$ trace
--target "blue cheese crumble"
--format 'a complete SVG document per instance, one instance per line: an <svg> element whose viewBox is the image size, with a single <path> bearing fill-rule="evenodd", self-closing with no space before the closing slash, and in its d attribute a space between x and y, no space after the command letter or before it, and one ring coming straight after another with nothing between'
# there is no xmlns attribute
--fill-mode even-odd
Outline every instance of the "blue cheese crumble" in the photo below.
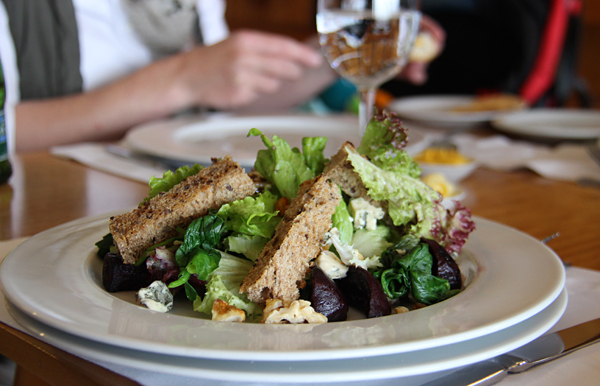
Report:
<svg viewBox="0 0 600 386"><path fill-rule="evenodd" d="M143 288L138 291L137 296L139 303L151 310L159 312L165 313L171 310L173 306L173 296L166 284L159 280L153 282L150 286Z"/></svg>
<svg viewBox="0 0 600 386"><path fill-rule="evenodd" d="M377 221L384 217L385 213L382 209L373 205L363 198L362 197L350 200L348 208L350 214L353 218L354 222L354 229L360 229L375 230L377 225Z"/></svg>

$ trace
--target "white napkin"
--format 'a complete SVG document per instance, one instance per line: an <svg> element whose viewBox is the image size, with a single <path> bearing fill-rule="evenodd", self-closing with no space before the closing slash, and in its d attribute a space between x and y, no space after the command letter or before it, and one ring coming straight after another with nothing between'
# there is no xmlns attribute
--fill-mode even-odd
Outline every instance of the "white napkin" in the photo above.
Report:
<svg viewBox="0 0 600 386"><path fill-rule="evenodd" d="M600 383L600 344L596 344L555 361L530 370L522 374L509 376L499 384L503 386L516 385L541 386L561 386L566 384L577 385L596 385ZM573 267L567 270L567 277L566 286L569 296L569 302L565 313L551 331L557 330L600 317L600 272ZM251 384L246 383L211 380L136 369L128 366L114 364L86 358L92 362L147 386L171 385L178 386L196 386L200 385L223 386L242 386ZM438 374L427 374L402 378L354 382L332 383L326 385L374 386L391 386L401 384L405 386L416 386L439 376ZM5 298L0 295L0 321L21 331L27 332L12 317L8 311ZM3 259L11 250L27 238L0 242L0 266ZM259 384L277 386L281 384L267 383ZM324 385L320 383L312 383L313 386ZM449 371L445 371L440 374L444 374Z"/></svg>
<svg viewBox="0 0 600 386"><path fill-rule="evenodd" d="M151 176L161 177L167 168L161 168L148 163L125 158L108 152L105 148L106 145L102 143L81 143L77 144L53 147L50 154L69 159L74 160L92 168L147 184Z"/></svg>
<svg viewBox="0 0 600 386"><path fill-rule="evenodd" d="M466 155L477 160L481 166L499 170L511 170L523 167L528 168L542 176L551 179L567 181L576 181L586 178L600 181L600 166L596 164L587 151L585 146L573 144L561 144L554 147L523 141L512 140L502 135L497 135L486 138L480 138L471 134L457 134L452 137L452 142L456 144L459 150Z"/></svg>

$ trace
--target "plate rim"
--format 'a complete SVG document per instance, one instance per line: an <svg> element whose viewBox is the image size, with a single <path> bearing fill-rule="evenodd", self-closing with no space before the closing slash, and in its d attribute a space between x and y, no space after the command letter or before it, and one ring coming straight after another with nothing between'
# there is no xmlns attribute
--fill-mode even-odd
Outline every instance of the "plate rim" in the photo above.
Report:
<svg viewBox="0 0 600 386"><path fill-rule="evenodd" d="M504 328L524 320L540 311L553 301L560 293L564 287L565 273L559 258L553 251L530 236L513 228L475 216L474 221L481 226L482 222L508 232L514 232L527 240L536 242L535 247L546 253L545 259L551 259L556 270L552 290L542 295L543 299L531 307L501 321L489 322L474 329L463 331L459 331L438 337L434 336L410 342L397 342L393 344L372 346L349 347L338 349L279 351L267 350L222 350L191 347L152 343L133 338L116 335L107 338L106 334L98 334L88 328L89 321L79 321L75 329L70 325L68 329L62 324L61 315L41 312L38 304L32 298L33 294L27 294L28 287L18 288L23 282L22 278L15 283L8 269L19 269L19 264L26 260L20 260L19 254L26 254L28 248L36 249L35 244L38 239L49 236L55 233L61 234L74 227L82 229L94 228L94 224L100 222L99 228L109 221L106 213L73 221L40 233L21 244L5 258L0 269L0 284L6 297L20 309L40 321L58 329L96 341L109 341L113 344L128 348L135 345L137 349L174 354L184 352L189 356L232 359L272 360L275 356L278 361L306 359L311 360L330 359L333 354L337 358L348 358L360 356L370 356L419 350L427 347L440 346L485 335L491 331ZM365 326L384 324L383 318L346 322L342 327L358 325ZM132 312L136 313L141 312L144 320L150 311L136 306ZM461 300L460 295L447 301L446 306L460 307L460 302L456 306L457 298ZM465 290L463 294L473 291L479 287L472 288L478 282L477 278L472 285ZM438 304L425 308L440 313ZM393 315L386 318L403 317L400 315ZM103 231L95 230L102 236ZM131 306L123 306L129 311ZM100 311L111 314L109 310ZM100 288L91 288L96 292ZM387 324L393 323L389 318ZM91 282L90 278L83 279ZM76 314L76 319L81 314ZM16 268L10 268L16 264Z"/></svg>
<svg viewBox="0 0 600 386"><path fill-rule="evenodd" d="M265 130L270 130L279 122L288 122L292 120L309 123L313 122L332 127L336 127L339 132L345 131L345 127L358 126L358 117L348 114L334 114L320 115L298 113L298 114L249 115L205 117L201 115L154 121L129 129L123 141L135 151L166 159L208 165L213 157L227 155L211 152L211 156L205 156L193 151L175 138L196 126L196 130L214 130L214 126L222 124L228 132L246 135L250 128L255 127L261 130L261 122L265 126L271 125ZM406 149L411 155L424 149L428 143L426 136L418 130L409 130L409 143ZM244 167L253 167L256 155L246 158L230 152L228 153ZM358 133L356 137L349 137L351 141L359 141ZM231 126L244 124L243 128ZM282 130L286 130L284 126Z"/></svg>
<svg viewBox="0 0 600 386"><path fill-rule="evenodd" d="M312 373L308 374L290 370L273 374L263 371L256 371L257 363L252 363L252 371L230 371L241 362L237 361L226 361L228 372L205 365L201 370L197 363L206 360L202 358L192 358L141 352L134 349L113 346L98 342L91 342L85 339L45 325L24 315L19 315L20 311L9 304L9 311L18 323L40 339L65 350L97 360L119 365L124 365L143 370L159 371L170 374L226 381L261 382L291 382L308 383L328 381L336 382L377 380L421 375L451 369L485 360L515 349L530 342L545 333L560 320L566 309L568 302L568 294L565 287L556 300L543 310L518 324L469 341L454 343L461 346L468 345L471 350L459 355L451 347L437 347L422 350L416 354L427 357L436 351L444 351L448 357L444 360L436 359L407 366L404 357L412 358L415 353L402 353L369 358L356 366L352 366L353 372L337 371L340 367L348 363L348 359L332 359L324 362L335 366L329 366L327 373ZM267 362L257 364L261 367L294 365L294 362ZM364 368L377 359L378 369ZM393 363L385 367L381 366L382 359ZM490 340L496 341L496 346L490 346ZM187 362L193 362L182 365L182 359Z"/></svg>
<svg viewBox="0 0 600 386"><path fill-rule="evenodd" d="M490 121L496 115L501 112L490 111L463 113L452 113L428 109L421 109L414 110L414 104L433 103L440 101L446 102L467 103L475 100L477 96L465 94L446 94L442 95L423 95L399 98L390 103L389 109L406 118L422 122L429 122L455 124L462 123L466 124L471 123L482 123Z"/></svg>
<svg viewBox="0 0 600 386"><path fill-rule="evenodd" d="M600 119L600 111L595 110L538 108L525 111L520 111L508 113L491 121L491 125L498 130L508 133L532 138L573 140L594 139L600 137L600 126L597 128L583 128L579 127L571 128L561 135L551 131L546 132L528 128L526 122L519 123L518 119L524 117L525 119L538 116L548 116L555 119L560 116L595 115ZM517 119L516 123L513 121Z"/></svg>

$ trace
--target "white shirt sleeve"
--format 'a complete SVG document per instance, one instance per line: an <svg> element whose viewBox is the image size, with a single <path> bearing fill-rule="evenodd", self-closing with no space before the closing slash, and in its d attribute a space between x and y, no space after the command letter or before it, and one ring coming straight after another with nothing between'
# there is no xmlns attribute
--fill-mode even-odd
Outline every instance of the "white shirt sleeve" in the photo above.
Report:
<svg viewBox="0 0 600 386"><path fill-rule="evenodd" d="M8 22L8 16L3 2L0 1L0 60L2 64L2 69L4 77L6 99L4 108L5 116L8 151L9 155L13 154L15 150L15 106L20 100L19 77L14 44Z"/></svg>
<svg viewBox="0 0 600 386"><path fill-rule="evenodd" d="M100 87L137 70L151 63L153 59L150 49L145 45L132 28L122 7L120 0L73 0L79 37L80 57L80 69L83 81L83 90L87 91ZM225 0L197 0L200 27L205 45L212 45L226 38L230 34L225 19Z"/></svg>
<svg viewBox="0 0 600 386"><path fill-rule="evenodd" d="M200 29L202 33L203 41L203 45L213 45L227 38L229 34L229 30L225 18L225 8L226 10L225 0L197 0L197 7L199 18Z"/></svg>
<svg viewBox="0 0 600 386"><path fill-rule="evenodd" d="M73 0L78 33L80 54L80 70L83 82L83 91L89 91L102 86L133 72L151 63L152 59L151 51L144 44L131 27L119 0Z"/></svg>

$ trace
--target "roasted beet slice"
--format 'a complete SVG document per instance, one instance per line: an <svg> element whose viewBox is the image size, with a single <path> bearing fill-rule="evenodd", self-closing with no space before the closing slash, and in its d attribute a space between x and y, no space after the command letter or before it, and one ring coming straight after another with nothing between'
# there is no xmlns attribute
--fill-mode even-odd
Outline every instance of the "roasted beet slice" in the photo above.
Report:
<svg viewBox="0 0 600 386"><path fill-rule="evenodd" d="M103 284L107 292L114 292L136 290L147 286L151 283L150 276L145 264L138 266L131 264L124 264L121 256L115 253L107 253L104 258L102 277Z"/></svg>
<svg viewBox="0 0 600 386"><path fill-rule="evenodd" d="M196 291L199 296L204 297L206 292L206 281L199 280L197 276L198 275L191 275L188 282Z"/></svg>
<svg viewBox="0 0 600 386"><path fill-rule="evenodd" d="M342 321L346 320L349 307L345 297L333 280L328 277L320 268L316 267L312 271L312 283L311 304L315 311L326 316L329 322Z"/></svg>
<svg viewBox="0 0 600 386"><path fill-rule="evenodd" d="M342 292L346 297L350 305L355 307L364 313L369 318L379 317L391 314L391 308L379 280L366 270L359 267L351 266L348 271L346 277L338 280L337 283Z"/></svg>
<svg viewBox="0 0 600 386"><path fill-rule="evenodd" d="M433 257L432 275L448 280L450 285L450 289L461 289L462 285L462 279L460 270L456 262L446 250L434 240L422 238L421 241L427 244L430 252Z"/></svg>

